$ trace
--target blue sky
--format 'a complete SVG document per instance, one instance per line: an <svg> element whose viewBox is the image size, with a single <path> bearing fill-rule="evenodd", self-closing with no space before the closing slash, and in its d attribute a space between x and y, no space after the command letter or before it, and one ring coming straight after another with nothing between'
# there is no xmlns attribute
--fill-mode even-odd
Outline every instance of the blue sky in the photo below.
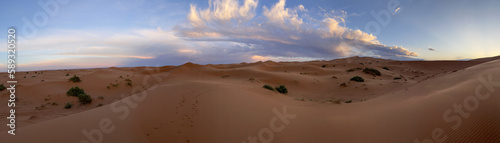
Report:
<svg viewBox="0 0 500 143"><path fill-rule="evenodd" d="M6 30L10 26L16 27L19 38L18 66L20 70L33 70L79 68L105 67L177 65L187 62L207 64L251 62L262 60L288 61L293 60L326 60L351 56L367 56L405 60L413 59L436 60L445 60L468 59L500 55L499 43L500 23L499 12L500 1L492 0L471 1L467 0L445 0L441 1L425 0L312 0L308 1L288 0L170 0L126 0L122 1L102 0L77 1L73 0L41 0L20 2L12 1L1 1L4 7L0 9L1 27ZM6 59L6 48L0 48L0 59ZM48 4L49 11L45 11L43 3ZM6 65L6 60L0 60L2 66ZM6 46L5 35L2 41Z"/></svg>

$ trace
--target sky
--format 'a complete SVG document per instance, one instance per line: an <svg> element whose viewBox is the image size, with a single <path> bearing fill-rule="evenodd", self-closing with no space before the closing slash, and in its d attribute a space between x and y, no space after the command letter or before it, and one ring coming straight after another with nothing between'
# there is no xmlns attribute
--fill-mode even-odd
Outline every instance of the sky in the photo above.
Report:
<svg viewBox="0 0 500 143"><path fill-rule="evenodd" d="M17 61L18 70L34 70L117 67L180 65L187 62L202 64L223 64L272 60L277 61L293 61L328 60L353 56L364 56L400 60L457 60L496 56L500 55L499 41L500 25L500 1L496 0L376 0L309 0L305 1L293 0L122 0L39 0L37 1L2 1L0 29L4 29L5 36L1 36L0 45L7 45L7 29L12 27L16 28L18 44ZM6 47L0 49L0 59L7 59ZM0 60L0 66L6 66L8 60Z"/></svg>

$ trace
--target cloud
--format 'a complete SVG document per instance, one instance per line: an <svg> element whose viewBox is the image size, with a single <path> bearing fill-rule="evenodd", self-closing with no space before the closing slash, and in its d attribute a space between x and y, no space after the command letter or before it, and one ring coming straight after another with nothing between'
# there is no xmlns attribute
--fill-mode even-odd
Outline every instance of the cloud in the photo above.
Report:
<svg viewBox="0 0 500 143"><path fill-rule="evenodd" d="M55 30L40 37L28 40L26 39L20 39L19 47L23 47L23 52L19 53L19 63L24 63L19 65L20 70L62 69L69 68L82 68L99 67L122 66L146 66L172 64L183 64L178 61L185 62L192 56L201 53L195 48L199 47L212 46L214 45L203 42L192 42L186 41L176 36L174 32L170 31L163 31L160 27L153 29L133 29L117 31L69 30ZM164 61L163 58L171 56L176 55L177 61ZM150 61L148 64L142 61Z"/></svg>
<svg viewBox="0 0 500 143"><path fill-rule="evenodd" d="M436 50L430 47L427 49L431 51L436 51Z"/></svg>
<svg viewBox="0 0 500 143"><path fill-rule="evenodd" d="M393 15L395 15L399 13L401 9L401 7L399 7L395 9L393 13Z"/></svg>
<svg viewBox="0 0 500 143"><path fill-rule="evenodd" d="M193 27L201 28L205 27L206 22L214 22L219 24L223 24L231 22L231 20L237 20L238 22L246 20L252 19L255 15L254 11L257 6L258 1L252 0L245 0L241 7L238 0L209 0L209 8L202 10L198 10L196 5L190 4L190 12L188 16L188 20L189 20Z"/></svg>
<svg viewBox="0 0 500 143"><path fill-rule="evenodd" d="M358 29L350 29L345 26L348 14L344 11L325 11L321 18L315 18L311 17L306 8L302 5L292 7L286 6L286 0L280 0L271 6L262 6L262 15L257 14L255 10L258 5L258 1L246 0L244 4L238 4L237 0L218 0L209 2L211 6L205 9L200 9L192 4L190 12L187 16L189 23L179 23L174 29L178 36L190 41L223 42L231 42L240 43L244 45L253 45L252 54L249 59L261 58L252 56L259 55L265 57L300 57L323 58L334 58L350 56L368 56L388 58L411 58L419 55L400 46L388 46L383 44L378 41L376 36L369 34Z"/></svg>

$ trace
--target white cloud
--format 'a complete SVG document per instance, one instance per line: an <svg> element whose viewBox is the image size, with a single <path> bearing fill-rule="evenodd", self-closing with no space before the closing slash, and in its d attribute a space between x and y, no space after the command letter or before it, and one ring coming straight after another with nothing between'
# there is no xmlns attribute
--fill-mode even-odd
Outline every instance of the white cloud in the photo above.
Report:
<svg viewBox="0 0 500 143"><path fill-rule="evenodd" d="M190 40L201 41L210 41L233 42L248 44L252 44L261 48L254 49L253 55L268 55L264 57L297 57L330 58L359 55L362 56L375 56L387 58L405 58L418 56L418 54L399 46L388 46L384 45L378 41L376 36L367 33L360 30L351 29L346 27L347 12L342 10L336 11L327 11L323 9L323 18L317 19L311 17L307 14L307 10L302 4L291 8L287 8L285 0L280 0L270 7L263 6L262 17L256 16L241 23L241 14L237 15L230 15L223 21L231 21L229 22L218 22L222 19L217 20L202 18L204 27L200 28L194 25L199 25L196 20L191 20L190 24L180 24L175 29L178 35ZM236 5L238 0L224 0L223 2L233 6L236 9L228 9L220 8L228 11L240 11L244 6ZM200 13L208 13L201 17L216 17L210 8L192 11L189 15ZM253 9L257 6L256 2L253 6ZM212 9L218 9L219 5ZM252 9L249 13L255 13Z"/></svg>
<svg viewBox="0 0 500 143"><path fill-rule="evenodd" d="M245 21L251 19L255 16L255 9L258 3L258 0L245 0L241 7L238 0L209 0L209 8L202 10L198 10L196 5L190 4L190 12L188 15L188 19L193 27L203 27L207 23L212 22L220 24L231 23L231 20L241 21Z"/></svg>
<svg viewBox="0 0 500 143"><path fill-rule="evenodd" d="M287 22L288 22L292 25L298 28L303 22L302 18L299 18L298 14L297 13L297 9L301 10L299 9L305 10L304 6L303 5L299 5L298 7L293 10L289 9L290 8L285 8L285 4L286 0L281 0L269 9L268 8L264 6L263 9L263 15L271 22L275 24L278 24L282 26Z"/></svg>

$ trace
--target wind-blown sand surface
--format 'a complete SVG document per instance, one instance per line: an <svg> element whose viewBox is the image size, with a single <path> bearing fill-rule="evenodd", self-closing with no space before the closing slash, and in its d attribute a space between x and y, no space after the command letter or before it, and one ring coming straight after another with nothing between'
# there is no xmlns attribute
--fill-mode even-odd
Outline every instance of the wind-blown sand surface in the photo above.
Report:
<svg viewBox="0 0 500 143"><path fill-rule="evenodd" d="M326 61L296 62L264 62L221 65L200 65L189 63L179 66L122 68L34 71L17 73L19 84L17 91L16 113L17 125L16 136L7 135L7 126L8 106L0 106L1 123L0 141L9 143L56 142L94 142L152 142L156 143L173 142L253 142L250 140L287 143L324 142L448 142L500 142L500 61L495 59L463 61L398 61L361 57ZM67 89L75 86L83 88L93 99L91 104L79 105L77 98L66 96ZM282 94L262 88L266 84L274 86L285 85L288 89L288 94ZM351 72L345 70L356 68L374 68L381 72L382 76L373 76L358 70ZM79 76L83 81L78 83L69 82L66 74ZM362 76L366 82L348 81L352 76ZM0 100L7 101L9 93L5 90L0 92ZM74 106L70 109L63 109L65 102L72 102ZM126 85L125 79L132 79L132 86ZM394 77L403 77L397 81ZM118 84L117 88L109 84ZM85 133L92 135L89 139ZM6 78L4 72L1 77ZM340 86L344 82L346 86Z"/></svg>

